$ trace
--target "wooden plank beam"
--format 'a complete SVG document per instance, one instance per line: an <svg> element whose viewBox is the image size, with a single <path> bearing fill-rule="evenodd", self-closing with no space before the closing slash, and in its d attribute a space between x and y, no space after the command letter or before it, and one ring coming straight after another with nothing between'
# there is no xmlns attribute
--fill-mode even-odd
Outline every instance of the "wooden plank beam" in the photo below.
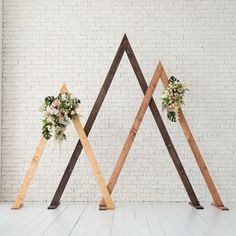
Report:
<svg viewBox="0 0 236 236"><path fill-rule="evenodd" d="M105 202L108 207L108 209L114 209L114 204L111 197L106 185L105 181L101 173L100 169L98 165L95 157L88 139L82 125L78 115L74 115L72 119L74 125L78 136L82 144L84 150L87 156L89 163L97 181L99 187L103 196ZM61 93L65 93L69 91L64 83L61 89Z"/></svg>
<svg viewBox="0 0 236 236"><path fill-rule="evenodd" d="M85 133L79 118L77 115L72 118L76 130L79 137L83 146L83 150L84 150L87 156L91 167L96 178L98 184L103 196L103 198L106 204L107 207L108 205L108 209L114 209L114 205L109 192L106 186L105 180L104 179L102 175L98 165L91 147L87 137Z"/></svg>
<svg viewBox="0 0 236 236"><path fill-rule="evenodd" d="M209 172L206 164L203 158L199 148L193 136L189 126L182 110L180 110L179 113L179 122L186 138L194 156L196 161L205 181L211 195L213 199L214 203L213 205L222 210L229 210L224 205L222 201L211 176ZM161 77L162 82L165 89L168 85L168 78L165 72L165 70L163 70Z"/></svg>
<svg viewBox="0 0 236 236"><path fill-rule="evenodd" d="M20 187L18 193L12 206L12 209L18 209L22 207L23 206L23 202L26 195L26 193L31 183L33 177L37 168L41 157L47 143L47 140L42 136L41 136L35 152L32 159L31 163L28 169L26 174Z"/></svg>
<svg viewBox="0 0 236 236"><path fill-rule="evenodd" d="M155 90L162 71L163 69L160 63L159 63L155 71L149 86L144 97L139 109L132 126L130 130L125 143L120 154L111 176L108 184L107 187L111 194L117 181L124 164L132 145L137 133L142 121L149 104L150 101ZM100 202L99 209L107 209L107 206L103 198Z"/></svg>

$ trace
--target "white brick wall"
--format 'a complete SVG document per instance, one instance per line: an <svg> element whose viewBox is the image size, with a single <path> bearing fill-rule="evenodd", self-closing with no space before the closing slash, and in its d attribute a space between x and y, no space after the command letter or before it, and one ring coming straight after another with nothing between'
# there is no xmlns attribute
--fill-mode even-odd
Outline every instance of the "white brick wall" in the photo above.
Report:
<svg viewBox="0 0 236 236"><path fill-rule="evenodd" d="M62 82L66 82L70 90L82 99L81 109L82 121L85 122L104 80L121 39L126 32L146 78L149 82L157 62L160 58L168 74L176 76L187 83L190 91L186 97L184 110L187 119L223 200L228 201L236 201L236 126L235 122L236 112L235 106L236 92L236 1L197 0L193 1L152 1L64 0L3 0L3 67L2 138L1 201L12 201L28 166L40 135L40 115L38 108L42 99L48 95L56 95ZM188 199L186 194L149 110L148 110L113 194L114 199L118 201L184 201ZM106 180L108 180L143 96L126 55L122 61L90 135L91 143ZM53 141L49 142L27 196L27 201L50 201L54 193L76 143L77 137L71 125L68 130L68 141L62 144L61 155ZM68 201L98 201L100 194L90 170L86 157L83 152L61 200ZM210 197L190 149L178 124L172 124L162 115L173 141L200 201L211 201ZM160 94L163 87L159 86L155 98L160 109Z"/></svg>
<svg viewBox="0 0 236 236"><path fill-rule="evenodd" d="M0 39L1 39L0 42L0 57L1 55L0 60L0 104L2 104L2 1L0 0L0 36L1 34ZM0 141L0 184L1 182L1 146L2 136L1 134ZM0 108L0 117L2 114L2 105ZM0 118L0 131L1 129L1 123L2 123Z"/></svg>

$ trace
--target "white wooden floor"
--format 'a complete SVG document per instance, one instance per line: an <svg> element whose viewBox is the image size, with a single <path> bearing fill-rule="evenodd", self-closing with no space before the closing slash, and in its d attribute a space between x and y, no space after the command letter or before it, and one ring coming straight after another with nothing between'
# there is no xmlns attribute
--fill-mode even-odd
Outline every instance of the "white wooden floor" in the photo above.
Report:
<svg viewBox="0 0 236 236"><path fill-rule="evenodd" d="M177 236L194 235L199 236L203 235L216 236L236 236L236 205L230 205L230 211L221 211L209 205L205 204L205 210L196 210L186 203L138 203L116 204L116 209L113 211L98 211L97 204L75 203L63 203L55 210L47 210L47 204L32 204L27 203L21 210L10 210L10 204L2 203L0 206L0 236L15 235L30 235L34 236L38 235L59 236L73 235L100 236L114 235L119 236L141 236L156 235Z"/></svg>

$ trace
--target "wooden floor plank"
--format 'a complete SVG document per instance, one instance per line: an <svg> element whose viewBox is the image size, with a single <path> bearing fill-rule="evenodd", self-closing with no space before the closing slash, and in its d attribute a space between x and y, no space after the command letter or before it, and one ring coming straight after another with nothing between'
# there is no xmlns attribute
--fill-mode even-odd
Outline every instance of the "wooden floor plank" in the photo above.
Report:
<svg viewBox="0 0 236 236"><path fill-rule="evenodd" d="M235 232L236 230L235 216L236 210L236 206L232 206L229 211L218 211L220 210L213 208L215 207L211 207L211 209L209 209L209 213L211 214L210 216L211 218L211 215L214 215L216 211L217 211L220 216L219 219L221 224L226 227L231 231Z"/></svg>
<svg viewBox="0 0 236 236"><path fill-rule="evenodd" d="M99 226L97 230L97 235L109 236L111 235L113 219L114 215L114 210L111 210L107 211L99 211L100 215L99 220Z"/></svg>
<svg viewBox="0 0 236 236"><path fill-rule="evenodd" d="M10 219L11 215L15 216L16 215L12 213L14 212L10 209L11 207L12 206L8 203L1 203L0 206L0 228L3 223L4 225L4 221L5 223L8 219L9 217Z"/></svg>
<svg viewBox="0 0 236 236"><path fill-rule="evenodd" d="M111 232L113 215L114 214L114 210L102 211L100 211L96 208L91 218L86 230L85 231L83 235L90 236L99 235L106 236L110 236Z"/></svg>
<svg viewBox="0 0 236 236"><path fill-rule="evenodd" d="M180 203L179 205L175 204L178 209L178 215L182 218L185 223L187 227L189 227L195 231L193 232L199 232L198 228L199 229L205 234L203 235L213 235L215 236L220 235L218 236L225 235L230 235L232 232L229 232L223 225L218 223L220 222L217 220L226 214L227 216L228 211L222 211L211 206L207 206L205 210L203 211L199 211L195 209L191 208L186 208L183 212L183 208ZM203 215L207 214L208 215L212 210L214 213L208 219L202 216L203 213ZM214 222L215 219L218 222ZM236 232L236 228L235 230L234 232Z"/></svg>
<svg viewBox="0 0 236 236"><path fill-rule="evenodd" d="M124 210L124 218L126 225L125 223L124 234L126 236L133 236L137 235L137 232L135 219L134 204L136 204L137 203L130 204L132 203L129 203L125 205Z"/></svg>
<svg viewBox="0 0 236 236"><path fill-rule="evenodd" d="M112 223L111 236L123 236L124 234L124 229L126 226L126 222L124 218L124 208L123 204L117 204L115 209L114 212L113 221Z"/></svg>
<svg viewBox="0 0 236 236"><path fill-rule="evenodd" d="M46 206L45 204L43 205L41 204L36 207L32 204L29 204L20 210L11 210L10 207L11 207L9 204L9 209L6 209L6 212L8 212L6 220L1 221L0 226L1 232L5 234L1 234L5 236L12 235L10 236L17 234L20 229L26 224L29 222L34 220L39 215L40 215L44 208L45 210Z"/></svg>
<svg viewBox="0 0 236 236"><path fill-rule="evenodd" d="M61 215L44 231L42 235L46 235L50 236L54 235L61 236L69 235L71 231L72 230L79 219L80 217L83 213L87 205L86 203L82 203L78 204L73 204L69 205Z"/></svg>
<svg viewBox="0 0 236 236"><path fill-rule="evenodd" d="M10 204L0 204L0 236L6 236L10 235L25 236L29 235L31 236L46 235L55 236L66 235L79 236L83 235L88 236L92 235L99 236L142 236L173 236L184 235L193 236L195 235L200 236L204 235L209 236L236 236L236 230L235 224L236 214L236 204L229 206L231 211L222 211L211 206L206 206L204 210L199 211L185 203L140 203L117 203L117 208L113 211L99 211L96 203L70 203L61 205L57 210L50 210L46 209L47 204L42 204L36 203L32 204L28 204L20 210L10 210Z"/></svg>
<svg viewBox="0 0 236 236"><path fill-rule="evenodd" d="M93 216L98 209L97 203L92 203L94 204L89 204L86 208L84 212L81 216L79 220L71 231L70 234L72 236L80 236L84 235L85 232L88 227L88 226L90 222L93 217Z"/></svg>
<svg viewBox="0 0 236 236"><path fill-rule="evenodd" d="M212 206L207 206L205 210L206 211L196 211L199 215L205 222L207 226L207 234L210 235L220 235L235 236L236 234L236 230L235 221L236 213L235 211L233 215L230 211L222 211ZM229 215L232 214L231 216Z"/></svg>
<svg viewBox="0 0 236 236"><path fill-rule="evenodd" d="M26 224L18 231L18 235L39 235L43 233L45 229L49 227L59 216L63 213L67 206L68 205L64 204L57 209L53 211L47 209L47 207L46 205L43 211L42 211L40 215L38 215L36 219L32 220Z"/></svg>
<svg viewBox="0 0 236 236"><path fill-rule="evenodd" d="M142 203L136 203L134 207L135 220L136 230L137 232L137 236L150 235L151 233L151 229L147 218L150 213L151 212L147 211L147 205L146 205ZM150 222L150 218L149 216L149 220ZM158 226L158 222L156 222L157 224Z"/></svg>
<svg viewBox="0 0 236 236"><path fill-rule="evenodd" d="M152 206L155 211L156 215L156 216L159 220L160 224L163 229L166 236L184 236L193 235L190 233L192 233L185 225L181 220L177 214L176 215L175 205L171 204L166 204L152 203Z"/></svg>
<svg viewBox="0 0 236 236"><path fill-rule="evenodd" d="M152 236L153 235L161 235L159 236L165 235L165 233L160 223L160 221L158 217L156 217L156 215L155 211L150 203L142 203L143 207L140 208L141 211L140 214L144 214L146 217L147 223L149 227Z"/></svg>
<svg viewBox="0 0 236 236"><path fill-rule="evenodd" d="M187 206L186 203L181 203L179 204L174 204L175 208L175 212L188 230L193 233L191 234L199 236L202 235L207 235L207 228L206 224L202 219L197 213L198 209L197 211L195 208Z"/></svg>

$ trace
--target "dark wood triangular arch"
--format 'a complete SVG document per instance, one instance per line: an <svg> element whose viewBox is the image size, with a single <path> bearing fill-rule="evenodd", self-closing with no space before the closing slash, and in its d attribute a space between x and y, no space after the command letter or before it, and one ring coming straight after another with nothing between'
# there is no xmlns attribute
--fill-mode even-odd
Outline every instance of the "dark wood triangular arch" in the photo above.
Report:
<svg viewBox="0 0 236 236"><path fill-rule="evenodd" d="M119 65L123 55L125 51L126 52L135 74L137 78L141 88L144 94L147 92L148 86L133 51L125 33L119 47L105 80L89 116L84 128L86 135L88 136L103 102ZM198 209L203 209L198 200L193 189L185 171L177 153L162 119L159 112L155 102L153 98L151 98L149 105L155 121L159 129L165 144L170 155L173 161L187 193L191 201L191 205ZM47 209L55 209L60 204L60 200L63 193L73 170L75 166L83 147L79 140L74 150L70 160L65 171L56 191L50 205Z"/></svg>

